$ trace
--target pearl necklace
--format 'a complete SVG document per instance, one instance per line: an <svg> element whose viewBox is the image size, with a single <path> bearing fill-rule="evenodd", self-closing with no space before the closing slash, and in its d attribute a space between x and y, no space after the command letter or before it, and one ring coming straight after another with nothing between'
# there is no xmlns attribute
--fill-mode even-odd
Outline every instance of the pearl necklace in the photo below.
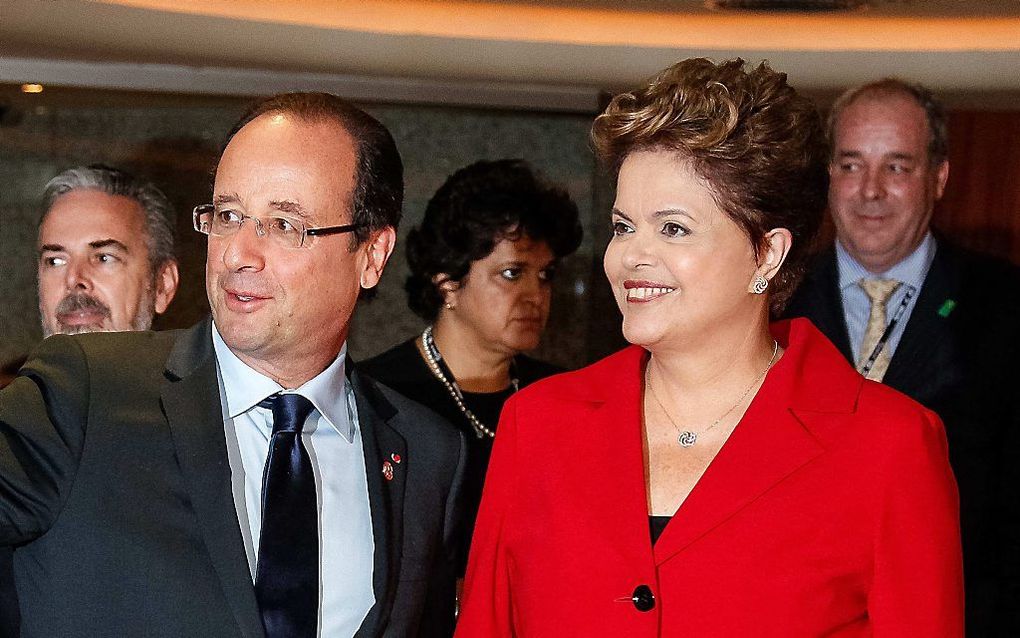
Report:
<svg viewBox="0 0 1020 638"><path fill-rule="evenodd" d="M651 384L647 366L645 376L645 385L649 389L654 400L678 433L677 442L681 447L686 448L692 447L697 441L699 436L705 434L714 428L741 404L751 391L755 387L762 381L774 363L778 352L778 342L774 340L774 350L767 365L760 375L748 386L737 401L724 413L710 425L699 432L680 428L666 409Z"/></svg>
<svg viewBox="0 0 1020 638"><path fill-rule="evenodd" d="M450 372L448 376L443 370L442 357L436 347L432 333L432 326L428 326L423 332L420 338L424 358L432 374L444 385L458 407L474 430L479 439L486 437L494 438L495 431L485 426L467 407L464 402L463 393ZM515 393L519 388L519 380L511 377L511 384Z"/></svg>

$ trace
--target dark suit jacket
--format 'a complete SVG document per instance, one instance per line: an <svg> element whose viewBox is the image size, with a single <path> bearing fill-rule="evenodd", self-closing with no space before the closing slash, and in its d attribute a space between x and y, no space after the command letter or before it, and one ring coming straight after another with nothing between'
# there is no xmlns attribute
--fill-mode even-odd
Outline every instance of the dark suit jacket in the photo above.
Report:
<svg viewBox="0 0 1020 638"><path fill-rule="evenodd" d="M1020 479L1014 468L1020 464L1020 446L1017 441L1020 407L1017 367L1020 363L1020 276L1015 266L962 250L940 239L933 262L883 381L935 411L943 419L948 437L951 463L959 485L967 601L967 634L974 636L1020 636L1020 605L1015 597L1020 576L1020 518L1014 503ZM785 316L808 316L849 360L853 359L838 284L837 263L834 249L820 255L786 309ZM949 311L947 300L956 303Z"/></svg>
<svg viewBox="0 0 1020 638"><path fill-rule="evenodd" d="M0 544L18 545L13 561L25 637L75 636L260 637L263 633L232 495L214 353L207 321L189 330L166 333L110 333L46 339L12 384L0 393ZM362 430L375 546L374 590L376 601L356 636L444 635L453 619L436 617L452 610L453 562L451 543L460 523L459 491L465 456L464 439L431 412L354 371L351 376ZM385 480L381 467L393 454L400 455L391 480Z"/></svg>

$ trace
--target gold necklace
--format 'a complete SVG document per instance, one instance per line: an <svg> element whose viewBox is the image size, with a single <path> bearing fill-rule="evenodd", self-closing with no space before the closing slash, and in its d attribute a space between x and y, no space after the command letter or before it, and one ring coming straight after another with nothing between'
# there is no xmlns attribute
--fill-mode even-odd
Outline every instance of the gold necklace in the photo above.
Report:
<svg viewBox="0 0 1020 638"><path fill-rule="evenodd" d="M649 367L646 367L645 378L645 384L651 393L654 400L678 433L677 441L680 446L684 448L692 447L697 441L699 436L705 434L714 428L740 405L755 386L763 380L775 361L778 351L778 342L774 340L774 349L771 357L767 365L760 375L750 384L732 406L710 425L699 432L681 429L672 418L657 395L650 382Z"/></svg>

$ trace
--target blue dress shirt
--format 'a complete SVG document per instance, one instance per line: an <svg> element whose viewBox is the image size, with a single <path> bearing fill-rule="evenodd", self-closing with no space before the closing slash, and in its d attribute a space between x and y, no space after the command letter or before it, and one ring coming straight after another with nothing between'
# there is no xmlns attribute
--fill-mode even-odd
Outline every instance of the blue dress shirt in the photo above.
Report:
<svg viewBox="0 0 1020 638"><path fill-rule="evenodd" d="M871 308L870 299L858 283L862 278L879 278L896 280L902 284L892 295L886 304L887 312L887 326L910 290L912 296L885 346L891 356L894 354L919 295L924 281L935 255L937 244L930 231L915 250L904 259L883 273L871 273L851 256L837 238L836 253L840 292L853 355L855 363L861 357L860 349L867 326Z"/></svg>
<svg viewBox="0 0 1020 638"><path fill-rule="evenodd" d="M309 399L315 408L302 430L302 441L313 464L319 509L320 568L319 635L325 637L354 635L374 602L373 578L374 546L364 453L353 391L345 376L346 343L336 360L324 371L293 391ZM230 351L214 325L213 332L234 501L253 580L255 576L258 541L261 528L262 479L272 430L272 412L256 405L268 396L285 390L274 381L249 367Z"/></svg>

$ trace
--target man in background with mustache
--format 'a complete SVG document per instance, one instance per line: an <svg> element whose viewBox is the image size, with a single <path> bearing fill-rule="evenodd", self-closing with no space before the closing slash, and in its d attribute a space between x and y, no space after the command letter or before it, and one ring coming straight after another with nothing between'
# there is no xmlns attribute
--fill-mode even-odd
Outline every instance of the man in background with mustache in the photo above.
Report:
<svg viewBox="0 0 1020 638"><path fill-rule="evenodd" d="M164 312L176 293L179 279L172 228L173 210L166 198L155 186L114 168L94 165L68 169L51 179L44 190L38 240L38 286L43 335L150 329L154 315Z"/></svg>
<svg viewBox="0 0 1020 638"><path fill-rule="evenodd" d="M38 293L43 335L140 330L149 330L156 314L164 312L176 293L179 279L177 262L174 255L173 209L166 197L158 188L123 171L100 165L69 168L50 180L43 191L43 210L38 229ZM11 572L11 549L0 547L0 638L17 637L19 621L16 597Z"/></svg>
<svg viewBox="0 0 1020 638"><path fill-rule="evenodd" d="M787 316L807 316L832 340L865 377L897 389L938 413L946 426L950 459L959 487L966 596L966 634L974 636L1020 636L1020 589L1020 517L1016 490L1020 482L1018 375L1020 352L1020 278L1011 264L964 250L930 228L935 204L942 197L949 175L947 118L944 108L925 87L890 78L850 90L837 99L830 114L829 133L831 147L829 205L837 234L835 245L821 254L786 310Z"/></svg>

